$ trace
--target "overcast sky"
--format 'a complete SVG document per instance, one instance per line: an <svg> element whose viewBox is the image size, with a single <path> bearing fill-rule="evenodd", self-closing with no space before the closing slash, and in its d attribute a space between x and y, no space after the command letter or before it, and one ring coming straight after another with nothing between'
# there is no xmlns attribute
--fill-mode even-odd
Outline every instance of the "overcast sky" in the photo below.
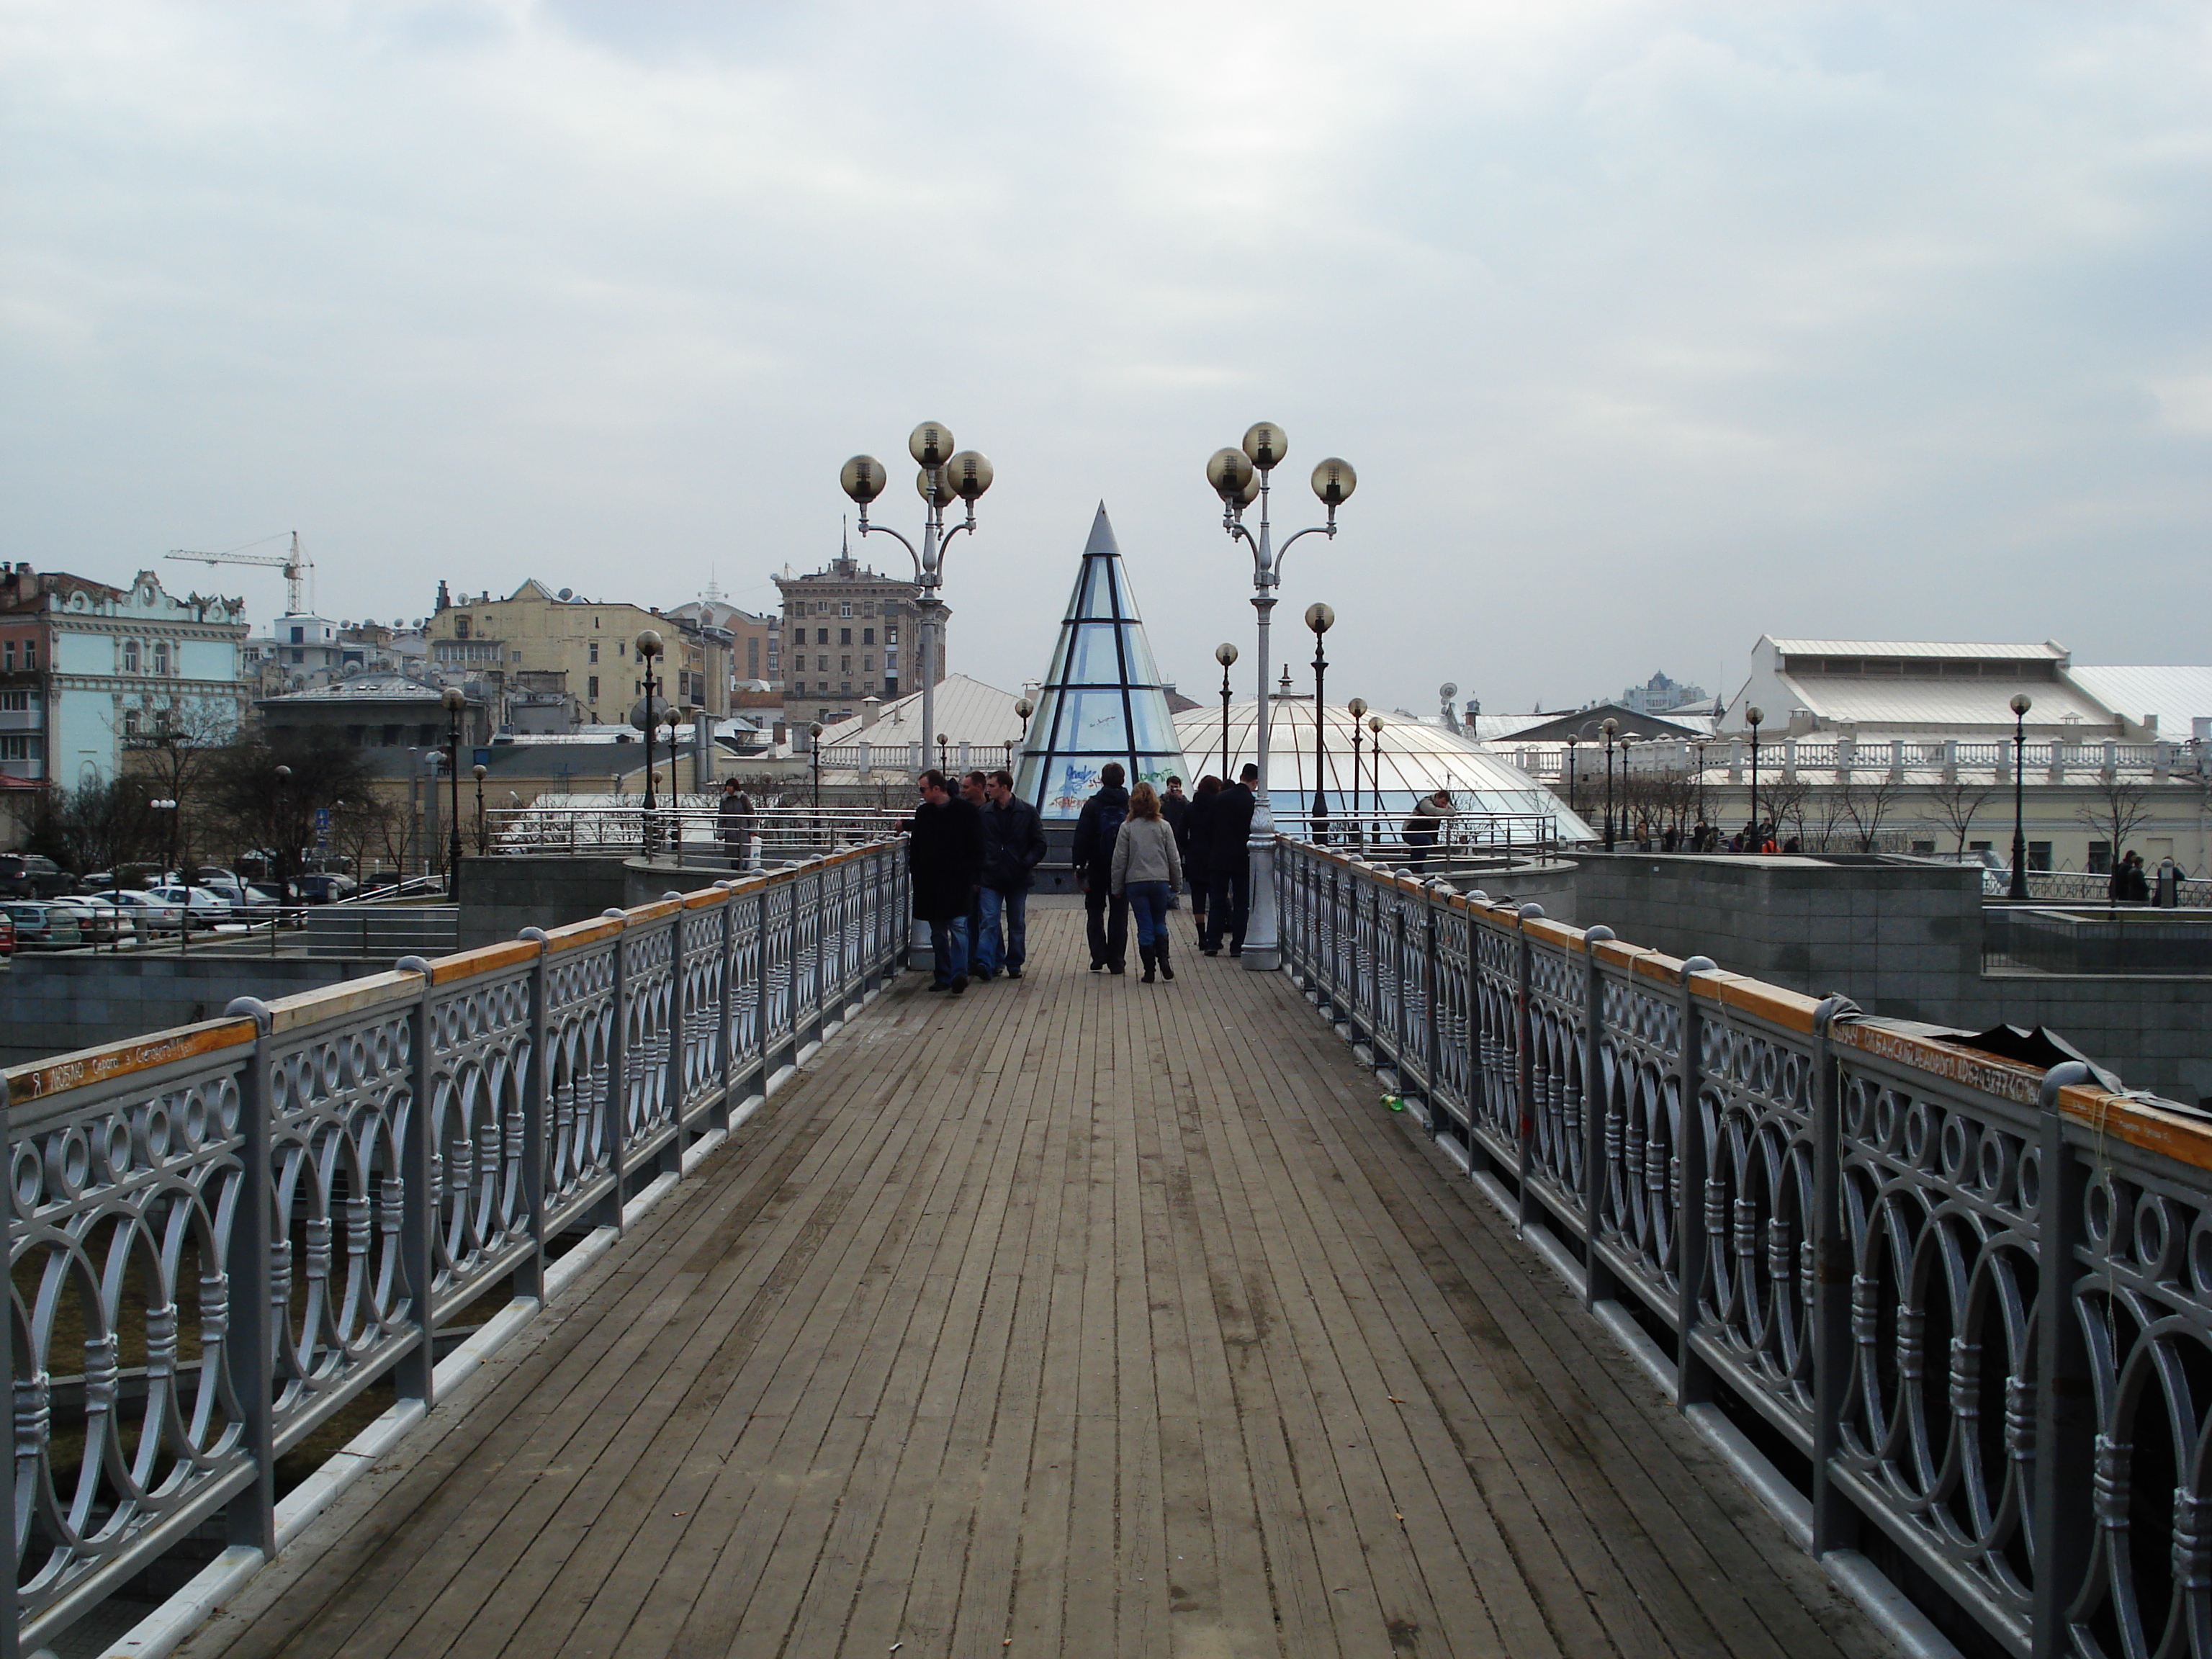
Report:
<svg viewBox="0 0 2212 1659"><path fill-rule="evenodd" d="M930 417L993 458L1000 481L947 564L953 667L1008 688L1042 673L1095 504L1106 500L1164 669L1206 696L1219 639L1251 649L1249 564L1222 536L1202 464L1256 418L1286 428L1291 523L1310 523L1310 465L1341 454L1361 477L1338 540L1291 553L1276 635L1309 677L1304 605L1333 603L1331 694L1428 710L1445 678L1496 712L1576 704L1656 671L1732 690L1759 634L2060 641L2088 663L2205 663L2212 491L2212 9L2201 5L1325 5L153 4L0 2L0 551L119 581L173 547L230 548L296 527L313 551L325 615L422 617L440 581L504 592L523 580L665 606L718 583L738 603L773 608L772 570L815 568L838 544L838 465L860 449L894 463L890 520L915 525L904 434ZM282 602L274 574L222 572L264 623ZM210 586L204 567L167 565L173 588Z"/></svg>

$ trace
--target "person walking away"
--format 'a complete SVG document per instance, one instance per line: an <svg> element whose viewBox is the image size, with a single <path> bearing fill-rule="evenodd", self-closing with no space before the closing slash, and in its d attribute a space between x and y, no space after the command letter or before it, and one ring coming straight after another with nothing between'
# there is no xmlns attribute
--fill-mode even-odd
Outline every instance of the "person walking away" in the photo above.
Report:
<svg viewBox="0 0 2212 1659"><path fill-rule="evenodd" d="M1163 817L1163 803L1148 783L1139 782L1130 795L1127 817L1116 838L1110 871L1111 890L1127 903L1134 919L1144 984L1155 982L1156 971L1171 982L1175 976L1170 960L1167 915L1173 896L1183 886L1183 868L1172 826Z"/></svg>
<svg viewBox="0 0 2212 1659"><path fill-rule="evenodd" d="M1415 872L1425 871L1430 849L1437 844L1443 821L1454 815L1448 790L1439 789L1417 801L1411 815L1401 825L1401 834L1408 851L1408 866Z"/></svg>
<svg viewBox="0 0 2212 1659"><path fill-rule="evenodd" d="M971 982L988 982L991 975L980 971L980 943L981 936L981 888L979 881L966 918L969 970L967 976ZM960 778L959 797L977 810L980 827L981 816L988 804L988 775L981 770L970 770Z"/></svg>
<svg viewBox="0 0 2212 1659"><path fill-rule="evenodd" d="M981 928L974 958L986 981L1002 968L1008 980L1021 978L1025 961L1025 912L1027 894L1034 882L1034 870L1045 856L1047 847L1037 808L1014 795L1012 774L1001 769L990 775L988 804L982 812L985 854L981 897Z"/></svg>
<svg viewBox="0 0 2212 1659"><path fill-rule="evenodd" d="M755 806L734 777L725 781L718 806L718 834L729 868L740 872L750 866L750 844L754 827Z"/></svg>
<svg viewBox="0 0 2212 1659"><path fill-rule="evenodd" d="M932 990L960 994L966 988L967 916L982 872L983 841L981 815L972 805L953 794L943 773L932 768L920 775L921 802L910 823L908 852L915 916L929 925L933 963Z"/></svg>
<svg viewBox="0 0 2212 1659"><path fill-rule="evenodd" d="M1200 779L1185 815L1179 848L1186 872L1195 937L1203 940L1207 911L1208 866L1211 836L1210 813L1223 786L1220 778L1209 774Z"/></svg>
<svg viewBox="0 0 2212 1659"><path fill-rule="evenodd" d="M1104 968L1116 975L1127 971L1127 901L1111 893L1111 865L1114 846L1127 813L1128 793L1122 786L1126 774L1120 763L1109 762L1101 769L1101 787L1086 801L1079 815L1072 850L1072 863L1085 892L1091 970Z"/></svg>
<svg viewBox="0 0 2212 1659"><path fill-rule="evenodd" d="M1187 844L1184 829L1190 804L1189 798L1183 793L1182 779L1171 774L1167 779L1158 798L1163 819L1168 823L1176 840L1179 857L1184 853Z"/></svg>
<svg viewBox="0 0 2212 1659"><path fill-rule="evenodd" d="M1260 776L1256 764L1246 763L1237 783L1223 787L1212 799L1207 816L1209 892L1206 927L1200 942L1204 955L1218 956L1224 932L1229 936L1231 957L1241 957L1249 913L1249 840L1255 805L1254 786Z"/></svg>

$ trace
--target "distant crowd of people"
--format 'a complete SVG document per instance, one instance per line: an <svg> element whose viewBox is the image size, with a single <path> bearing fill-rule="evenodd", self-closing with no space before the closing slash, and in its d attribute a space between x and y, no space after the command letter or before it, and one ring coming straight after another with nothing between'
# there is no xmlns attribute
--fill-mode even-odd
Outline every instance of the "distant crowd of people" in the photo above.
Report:
<svg viewBox="0 0 2212 1659"><path fill-rule="evenodd" d="M1099 788L1085 803L1075 827L1072 852L1073 874L1084 896L1091 971L1127 973L1132 918L1144 984L1176 979L1169 916L1188 900L1196 942L1203 955L1242 957L1249 906L1249 837L1255 805L1256 766L1246 765L1234 784L1207 775L1186 796L1180 776L1127 787L1125 769L1112 762L1101 768ZM970 771L956 784L933 768L920 775L921 801L908 827L914 915L929 928L933 964L931 990L958 996L971 984L1022 977L1026 962L1026 900L1047 848L1038 809L1014 794L1011 773Z"/></svg>

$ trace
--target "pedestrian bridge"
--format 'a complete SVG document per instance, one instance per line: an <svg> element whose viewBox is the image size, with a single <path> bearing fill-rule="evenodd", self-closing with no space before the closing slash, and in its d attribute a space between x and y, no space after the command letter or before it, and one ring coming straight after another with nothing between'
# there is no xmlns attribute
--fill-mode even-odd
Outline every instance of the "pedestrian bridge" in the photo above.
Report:
<svg viewBox="0 0 2212 1659"><path fill-rule="evenodd" d="M947 1000L890 972L903 939L900 849L887 843L9 1075L19 1563L24 1651L116 1604L155 1555L215 1528L231 1547L110 1652L219 1654L1857 1654L2026 1650L2046 1616L2066 1651L2197 1652L2211 1583L2201 1464L2212 1253L2201 1125L1776 991L1307 848L1283 850L1284 974L1181 952L1173 984L1085 973L1079 908L1036 907L1029 974ZM316 1476L280 1497L275 1460L382 1389L395 1403ZM2057 1238L2081 1320L2039 1326L2036 1259Z"/></svg>

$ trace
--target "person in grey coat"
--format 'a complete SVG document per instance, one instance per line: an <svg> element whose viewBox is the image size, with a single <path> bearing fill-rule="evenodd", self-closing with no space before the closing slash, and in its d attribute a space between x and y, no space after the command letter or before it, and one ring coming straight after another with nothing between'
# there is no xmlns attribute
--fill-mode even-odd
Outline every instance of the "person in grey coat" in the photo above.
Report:
<svg viewBox="0 0 2212 1659"><path fill-rule="evenodd" d="M1156 971L1171 982L1175 977L1170 957L1166 917L1172 898L1183 886L1182 866L1173 829L1164 817L1158 797L1149 783L1139 782L1130 793L1127 818L1115 838L1109 877L1114 896L1126 899L1136 926L1143 983L1154 983Z"/></svg>

